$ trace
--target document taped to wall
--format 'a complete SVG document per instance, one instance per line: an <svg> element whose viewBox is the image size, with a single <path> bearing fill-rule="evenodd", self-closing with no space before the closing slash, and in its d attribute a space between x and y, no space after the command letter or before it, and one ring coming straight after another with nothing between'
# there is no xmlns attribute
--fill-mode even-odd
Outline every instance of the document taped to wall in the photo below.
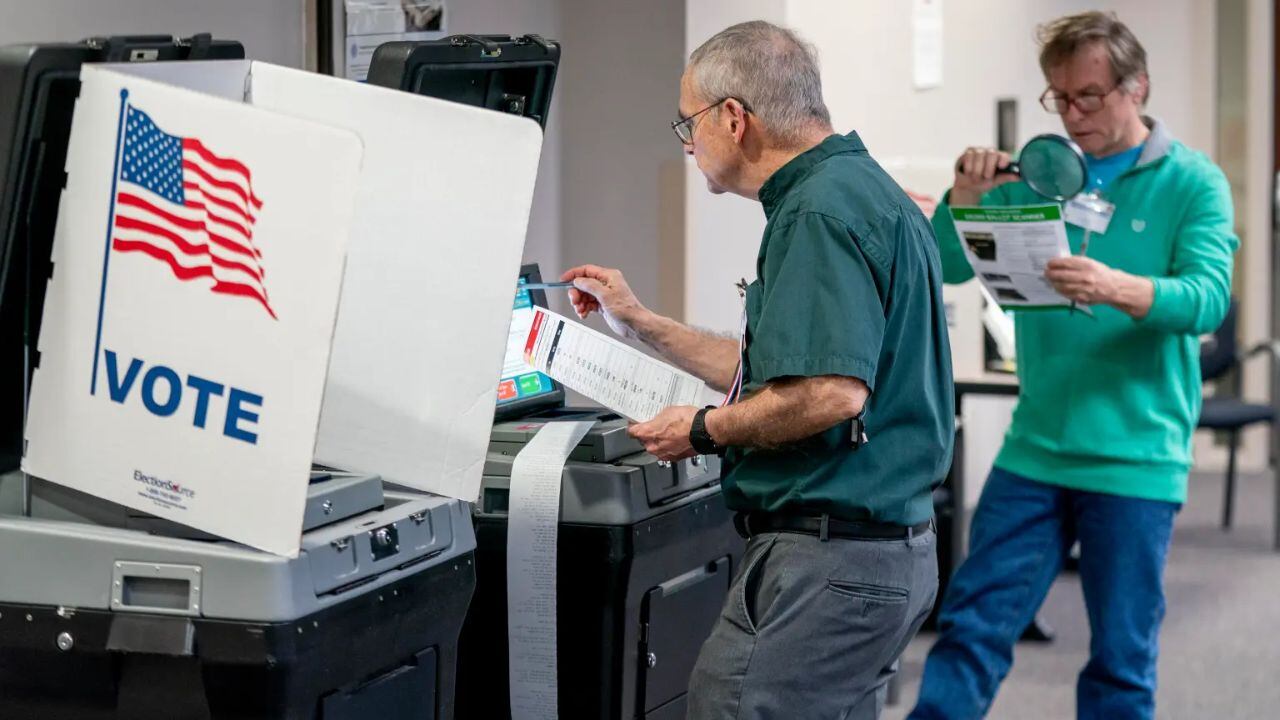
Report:
<svg viewBox="0 0 1280 720"><path fill-rule="evenodd" d="M1045 268L1050 259L1071 256L1060 206L1055 203L1029 206L974 207L951 207L950 211L961 246L978 279L1001 306L1012 308L1041 308L1072 307L1071 301L1058 293L1044 276Z"/></svg>
<svg viewBox="0 0 1280 720"><path fill-rule="evenodd" d="M392 41L431 40L445 37L446 5L445 0L344 0L346 26L345 41L345 55L341 66L345 78L362 82L366 80L374 51L381 45Z"/></svg>
<svg viewBox="0 0 1280 720"><path fill-rule="evenodd" d="M524 354L527 363L557 381L632 421L643 422L650 420L665 408L674 405L696 405L704 395L705 384L697 378L594 330L548 310L537 308L526 343Z"/></svg>

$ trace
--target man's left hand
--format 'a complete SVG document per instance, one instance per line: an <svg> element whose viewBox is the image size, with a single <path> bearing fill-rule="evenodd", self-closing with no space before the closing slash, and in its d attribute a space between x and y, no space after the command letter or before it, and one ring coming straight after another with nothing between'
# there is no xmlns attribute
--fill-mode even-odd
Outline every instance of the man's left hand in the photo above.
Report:
<svg viewBox="0 0 1280 720"><path fill-rule="evenodd" d="M697 454L691 446L689 438L692 422L699 408L691 406L673 406L665 409L650 421L631 425L628 430L629 434L641 442L646 451L663 461L676 461L691 457Z"/></svg>
<svg viewBox="0 0 1280 720"><path fill-rule="evenodd" d="M1115 302L1121 277L1119 272L1102 263L1087 257L1072 256L1051 259L1046 265L1045 277L1059 293L1068 299L1084 304L1109 304Z"/></svg>

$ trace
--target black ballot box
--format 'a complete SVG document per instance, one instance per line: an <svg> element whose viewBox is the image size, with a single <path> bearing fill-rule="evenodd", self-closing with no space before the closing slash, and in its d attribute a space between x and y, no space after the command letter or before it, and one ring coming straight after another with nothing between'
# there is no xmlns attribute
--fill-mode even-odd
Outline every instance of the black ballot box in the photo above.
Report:
<svg viewBox="0 0 1280 720"><path fill-rule="evenodd" d="M513 456L543 423L564 419L599 418L564 468L557 542L557 634L558 706L562 720L646 718L650 720L683 719L689 678L697 655L721 610L746 543L734 528L719 487L719 459L698 457L666 466L625 440L625 420L606 412L564 409L495 425L475 519L477 542L477 591L464 626L459 649L458 718L509 718L507 610L507 502Z"/></svg>

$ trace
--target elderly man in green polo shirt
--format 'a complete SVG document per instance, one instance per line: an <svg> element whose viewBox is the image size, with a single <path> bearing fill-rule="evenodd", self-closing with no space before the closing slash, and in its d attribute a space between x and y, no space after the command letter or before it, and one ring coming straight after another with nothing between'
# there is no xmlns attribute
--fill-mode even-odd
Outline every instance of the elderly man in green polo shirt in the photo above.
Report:
<svg viewBox="0 0 1280 720"><path fill-rule="evenodd" d="M871 157L856 133L833 134L813 51L789 31L760 21L723 30L693 53L682 80L676 133L705 176L711 192L729 192L760 201L768 222L758 250L758 279L745 288L745 338L715 336L653 313L636 300L619 271L584 265L565 272L578 314L601 311L615 331L633 335L735 400L721 408L673 407L630 431L659 459L679 459L698 453L724 452L723 494L750 542L713 634L702 648L690 685L689 718L876 718L898 657L933 605L937 587L931 491L948 469L953 441L954 403L937 246L927 219Z"/></svg>

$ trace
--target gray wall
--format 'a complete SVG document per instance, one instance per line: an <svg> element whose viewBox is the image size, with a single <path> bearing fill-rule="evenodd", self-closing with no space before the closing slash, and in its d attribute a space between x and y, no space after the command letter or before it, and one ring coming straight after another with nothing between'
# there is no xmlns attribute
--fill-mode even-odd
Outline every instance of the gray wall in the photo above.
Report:
<svg viewBox="0 0 1280 720"><path fill-rule="evenodd" d="M206 31L217 37L239 40L244 44L249 57L291 67L303 67L303 0L134 0L0 0L0 44L34 41L68 41L96 35L127 34L156 34L189 35Z"/></svg>
<svg viewBox="0 0 1280 720"><path fill-rule="evenodd" d="M681 146L668 125L675 117L685 56L685 4L683 0L563 0L565 54L560 81L566 147L562 161L562 196L563 254L565 265L592 263L622 268L641 301L655 308L665 305L659 296L662 171L664 164L681 161Z"/></svg>

